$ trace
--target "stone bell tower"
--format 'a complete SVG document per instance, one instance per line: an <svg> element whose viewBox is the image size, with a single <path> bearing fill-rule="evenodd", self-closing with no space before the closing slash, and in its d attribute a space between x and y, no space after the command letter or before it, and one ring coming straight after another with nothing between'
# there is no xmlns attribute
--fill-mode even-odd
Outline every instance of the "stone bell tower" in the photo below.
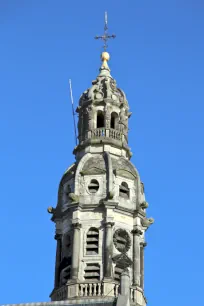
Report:
<svg viewBox="0 0 204 306"><path fill-rule="evenodd" d="M78 137L79 143L74 150L76 160L67 170L60 181L57 206L48 210L52 215L52 220L56 226L56 233L55 238L57 242L55 273L55 283L54 288L50 296L52 301L60 301L67 300L72 304L110 305L129 305L146 306L144 291L144 264L145 232L154 219L146 217L146 209L148 205L145 200L144 187L137 170L130 160L132 154L128 145L128 121L131 115L126 97L123 91L117 87L116 82L111 75L108 65L109 56L108 52L102 52L102 65L96 80L92 81L92 86L81 95L77 109L78 117Z"/></svg>

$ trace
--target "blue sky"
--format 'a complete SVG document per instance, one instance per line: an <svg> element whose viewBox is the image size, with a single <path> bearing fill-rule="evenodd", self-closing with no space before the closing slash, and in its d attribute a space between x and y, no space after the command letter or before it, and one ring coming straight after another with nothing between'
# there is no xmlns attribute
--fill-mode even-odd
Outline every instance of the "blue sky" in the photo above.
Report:
<svg viewBox="0 0 204 306"><path fill-rule="evenodd" d="M161 0L101 1L29 0L0 0L0 100L1 104L0 119L1 141L0 161L1 167L1 212L0 303L13 303L46 301L53 288L55 254L54 225L46 211L47 207L56 205L58 184L64 171L74 160L72 153L74 141L68 79L72 79L74 100L76 105L81 94L97 76L100 65L101 42L92 39L103 32L104 11L108 10L109 30L116 34L117 38L109 43L111 73L126 94L133 114L130 120L129 143L134 154L132 160L139 171L145 186L146 198L149 203L148 215L155 217L155 223L147 232L148 245L145 252L145 292L150 306L166 306L179 305L183 306L202 305L203 297L203 260L204 256L203 233L203 199L204 113L204 35L204 2L200 0Z"/></svg>

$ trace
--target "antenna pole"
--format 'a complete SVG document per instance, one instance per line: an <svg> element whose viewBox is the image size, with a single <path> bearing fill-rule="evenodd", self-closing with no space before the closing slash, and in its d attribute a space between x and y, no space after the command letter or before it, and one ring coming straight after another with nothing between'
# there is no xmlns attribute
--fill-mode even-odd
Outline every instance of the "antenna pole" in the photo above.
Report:
<svg viewBox="0 0 204 306"><path fill-rule="evenodd" d="M71 79L69 79L70 91L71 101L72 107L72 111L74 126L75 139L76 145L77 147L77 140L76 125L75 119L74 104L73 99L72 88Z"/></svg>

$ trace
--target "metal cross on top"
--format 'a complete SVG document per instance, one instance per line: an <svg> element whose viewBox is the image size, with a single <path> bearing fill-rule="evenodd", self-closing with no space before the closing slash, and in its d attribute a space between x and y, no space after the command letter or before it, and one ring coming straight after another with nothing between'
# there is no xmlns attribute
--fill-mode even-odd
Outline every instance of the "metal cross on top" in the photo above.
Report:
<svg viewBox="0 0 204 306"><path fill-rule="evenodd" d="M104 46L103 44L104 51L106 51L108 46L107 43L108 39L113 38L114 38L117 36L113 34L114 35L108 35L108 23L107 16L107 12L105 12L105 22L104 31L104 35L100 36L96 36L95 39L102 39L104 42Z"/></svg>

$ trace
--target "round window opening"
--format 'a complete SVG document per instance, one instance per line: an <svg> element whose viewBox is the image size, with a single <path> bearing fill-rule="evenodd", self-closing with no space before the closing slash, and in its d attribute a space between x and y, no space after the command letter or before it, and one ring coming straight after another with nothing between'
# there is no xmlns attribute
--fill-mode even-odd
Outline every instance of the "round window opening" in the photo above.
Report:
<svg viewBox="0 0 204 306"><path fill-rule="evenodd" d="M117 229L114 234L113 237L113 241L115 246L117 250L123 253L127 252L130 248L131 244L131 240L129 235L126 230L122 229Z"/></svg>
<svg viewBox="0 0 204 306"><path fill-rule="evenodd" d="M99 189L99 184L97 180L93 179L92 179L88 186L88 189L91 194L97 193L97 192Z"/></svg>

